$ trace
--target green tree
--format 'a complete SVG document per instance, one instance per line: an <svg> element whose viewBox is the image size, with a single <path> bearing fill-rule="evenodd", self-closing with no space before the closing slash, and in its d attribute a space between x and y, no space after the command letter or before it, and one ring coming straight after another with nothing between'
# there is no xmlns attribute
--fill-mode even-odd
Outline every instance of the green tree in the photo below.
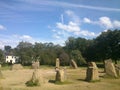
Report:
<svg viewBox="0 0 120 90"><path fill-rule="evenodd" d="M70 57L71 55L71 59L74 59L78 65L81 65L86 63L86 62L82 55L81 56L81 52L78 50L72 50Z"/></svg>
<svg viewBox="0 0 120 90"><path fill-rule="evenodd" d="M16 52L16 55L19 56L19 57L21 64L26 65L31 64L31 63L33 59L34 53L33 49L33 45L31 43L27 42L19 42L19 43L16 49L15 48Z"/></svg>
<svg viewBox="0 0 120 90"><path fill-rule="evenodd" d="M61 65L66 66L64 65L69 65L70 59L69 60L69 56L66 52L62 52L59 56L60 62Z"/></svg>
<svg viewBox="0 0 120 90"><path fill-rule="evenodd" d="M2 50L0 48L0 63L3 63L4 61L4 54Z"/></svg>
<svg viewBox="0 0 120 90"><path fill-rule="evenodd" d="M11 46L7 45L8 46L4 46L4 50L6 55L14 54L12 52L12 50Z"/></svg>
<svg viewBox="0 0 120 90"><path fill-rule="evenodd" d="M115 30L111 31L113 30L109 30L106 32L102 32L102 34L97 37L94 42L95 50L97 54L96 54L98 59L101 60L99 59L103 60L111 58L111 59L115 60L115 62L116 64L118 59L119 61L120 57L119 54L120 56L120 30Z"/></svg>
<svg viewBox="0 0 120 90"><path fill-rule="evenodd" d="M32 43L28 42L22 42L24 41L20 42L19 43L17 46L18 49L30 47L33 47Z"/></svg>

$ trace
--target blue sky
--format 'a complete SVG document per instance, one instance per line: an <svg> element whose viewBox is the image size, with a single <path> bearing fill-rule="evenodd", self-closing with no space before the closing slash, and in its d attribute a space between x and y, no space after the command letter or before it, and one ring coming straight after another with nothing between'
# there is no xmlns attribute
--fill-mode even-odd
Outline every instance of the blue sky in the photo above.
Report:
<svg viewBox="0 0 120 90"><path fill-rule="evenodd" d="M120 0L0 0L0 49L4 49L4 45L9 45L13 47L14 47L21 41L27 41L32 43L37 42L44 42L42 43L48 42L52 42L55 44L65 45L64 44L68 37L72 36L75 37L82 37L87 39L91 39L96 37L97 36L102 32L107 30L110 29L114 30L115 29L120 29Z"/></svg>

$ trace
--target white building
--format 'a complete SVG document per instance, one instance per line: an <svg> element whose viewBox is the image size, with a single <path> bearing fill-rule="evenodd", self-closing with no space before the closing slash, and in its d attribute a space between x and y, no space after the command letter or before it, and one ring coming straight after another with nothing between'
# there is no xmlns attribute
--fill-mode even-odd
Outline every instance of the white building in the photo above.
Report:
<svg viewBox="0 0 120 90"><path fill-rule="evenodd" d="M12 63L13 64L18 62L19 57L11 55L6 55L6 58L5 56L6 63Z"/></svg>

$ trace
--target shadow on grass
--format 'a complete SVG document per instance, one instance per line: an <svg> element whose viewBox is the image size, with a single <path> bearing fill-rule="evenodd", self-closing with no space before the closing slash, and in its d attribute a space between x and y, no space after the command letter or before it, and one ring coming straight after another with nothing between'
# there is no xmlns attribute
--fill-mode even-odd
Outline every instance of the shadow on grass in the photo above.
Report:
<svg viewBox="0 0 120 90"><path fill-rule="evenodd" d="M55 84L55 80L50 80L47 82Z"/></svg>
<svg viewBox="0 0 120 90"><path fill-rule="evenodd" d="M91 83L100 82L100 80L91 80L89 81L85 79L77 79L78 81L82 81Z"/></svg>
<svg viewBox="0 0 120 90"><path fill-rule="evenodd" d="M50 80L47 82L52 83L57 85L61 85L72 84L72 82L67 81L61 82L53 80Z"/></svg>
<svg viewBox="0 0 120 90"><path fill-rule="evenodd" d="M116 76L111 76L106 74L102 76L101 77L101 78L110 79L120 79L120 76L114 77Z"/></svg>
<svg viewBox="0 0 120 90"><path fill-rule="evenodd" d="M85 81L86 83L86 79L76 79L79 81Z"/></svg>
<svg viewBox="0 0 120 90"><path fill-rule="evenodd" d="M100 68L104 68L104 64L100 63L97 63L97 67Z"/></svg>

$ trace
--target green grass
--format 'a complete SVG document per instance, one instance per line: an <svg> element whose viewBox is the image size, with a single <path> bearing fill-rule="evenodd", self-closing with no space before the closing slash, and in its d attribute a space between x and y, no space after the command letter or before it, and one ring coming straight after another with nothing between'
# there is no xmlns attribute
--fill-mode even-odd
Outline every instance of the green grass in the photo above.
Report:
<svg viewBox="0 0 120 90"><path fill-rule="evenodd" d="M39 80L37 78L34 83L32 80L28 81L24 84L26 84L26 86L31 87L36 86L40 86Z"/></svg>
<svg viewBox="0 0 120 90"><path fill-rule="evenodd" d="M10 70L11 66L7 65L3 66L2 65L1 70Z"/></svg>
<svg viewBox="0 0 120 90"><path fill-rule="evenodd" d="M71 84L74 83L67 80L63 82L53 80L49 80L49 83L52 83L58 85L62 85Z"/></svg>
<svg viewBox="0 0 120 90"><path fill-rule="evenodd" d="M102 80L92 80L90 81L87 82L93 83L100 82Z"/></svg>
<svg viewBox="0 0 120 90"><path fill-rule="evenodd" d="M103 78L110 79L119 79L119 77L115 77L105 74L103 77Z"/></svg>
<svg viewBox="0 0 120 90"><path fill-rule="evenodd" d="M69 81L67 81L61 82L57 81L56 80L55 84L60 85L71 84L73 83Z"/></svg>

